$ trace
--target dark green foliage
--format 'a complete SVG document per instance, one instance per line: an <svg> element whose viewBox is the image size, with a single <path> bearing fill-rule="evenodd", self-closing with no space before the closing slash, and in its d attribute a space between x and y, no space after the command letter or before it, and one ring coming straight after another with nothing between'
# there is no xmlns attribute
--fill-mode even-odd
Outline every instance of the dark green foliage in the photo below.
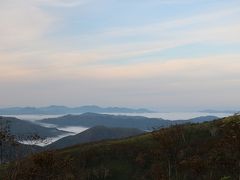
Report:
<svg viewBox="0 0 240 180"><path fill-rule="evenodd" d="M120 140L92 143L75 146L54 152L51 152L51 155L44 153L30 157L24 161L11 164L5 171L6 175L12 174L11 178L4 178L14 180L14 177L22 177L22 179L45 179L41 177L44 173L48 179L70 179L91 180L100 179L123 180L127 179L146 180L164 180L168 179L173 180L212 180L229 179L238 180L240 172L240 116L235 116L201 124L192 124L175 126L139 136ZM35 172L34 176L30 176L28 172Z"/></svg>
<svg viewBox="0 0 240 180"><path fill-rule="evenodd" d="M60 157L55 154L55 152L48 151L37 155L33 155L30 160L31 161L19 161L14 164L14 168L8 171L6 176L10 179L23 180L32 180L30 179L39 180L47 180L51 179L62 180L68 180L75 179L73 174L71 173L72 171L72 161L71 157L68 156L64 157ZM22 168L22 166L29 167L27 168ZM20 171L17 169L21 169Z"/></svg>

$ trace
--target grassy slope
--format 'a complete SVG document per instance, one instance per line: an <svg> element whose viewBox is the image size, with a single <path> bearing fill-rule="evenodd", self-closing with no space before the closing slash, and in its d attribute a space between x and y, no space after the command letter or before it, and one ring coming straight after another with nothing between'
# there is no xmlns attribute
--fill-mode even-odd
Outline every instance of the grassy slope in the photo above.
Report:
<svg viewBox="0 0 240 180"><path fill-rule="evenodd" d="M22 161L20 167L13 164L10 166L9 171L12 176L11 179L15 177L22 179L36 179L42 176L49 177L49 179L112 179L116 180L135 179L210 179L220 179L227 176L231 179L238 179L240 170L239 164L240 162L240 117L236 116L215 121L198 124L192 124L181 126L175 126L170 128L162 129L160 131L126 139L79 145L53 152L49 152L40 154L30 157L26 160ZM14 172L18 168L20 169Z"/></svg>

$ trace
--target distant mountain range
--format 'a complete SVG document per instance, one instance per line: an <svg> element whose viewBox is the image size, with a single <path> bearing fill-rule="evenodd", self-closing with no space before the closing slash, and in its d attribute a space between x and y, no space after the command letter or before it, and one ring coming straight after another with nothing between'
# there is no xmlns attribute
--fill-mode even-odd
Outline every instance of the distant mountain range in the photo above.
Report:
<svg viewBox="0 0 240 180"><path fill-rule="evenodd" d="M52 125L58 127L79 126L90 128L97 126L104 126L110 128L133 128L140 129L144 131L149 130L151 131L154 128L168 127L168 126L176 124L191 123L197 123L206 121L210 121L219 118L214 116L208 116L200 117L188 120L175 120L177 121L166 120L159 118L150 118L139 116L132 116L114 115L91 113L84 113L80 115L68 115L56 118L52 118L40 120L35 123L28 121L22 120L12 117L6 117L0 116L0 127L3 128L8 127L9 132L13 135L17 137L22 140L26 140L30 137L28 136L37 135L43 138L50 138L54 137L69 134L73 134L72 133L55 128L49 127L42 127L41 123Z"/></svg>
<svg viewBox="0 0 240 180"><path fill-rule="evenodd" d="M70 136L65 137L45 147L45 149L58 149L67 147L72 146L78 144L93 142L104 140L114 139L118 139L128 137L139 135L145 133L144 131L138 129L130 128L110 128L102 126L96 126L87 130L76 135Z"/></svg>
<svg viewBox="0 0 240 180"><path fill-rule="evenodd" d="M53 115L70 114L74 114L90 112L97 113L150 113L155 112L150 110L142 108L140 109L136 109L121 107L101 107L93 105L89 106L74 107L58 106L52 105L54 106L42 107L21 107L1 108L0 111L0 115Z"/></svg>
<svg viewBox="0 0 240 180"><path fill-rule="evenodd" d="M152 130L155 128L168 127L175 124L192 123L197 123L207 121L211 121L219 118L215 116L207 116L195 118L188 120L177 120L173 121L169 120L165 120L160 118L149 118L140 116L136 116L114 115L103 114L89 113L83 113L85 114L77 115L68 115L56 118L51 118L45 119L38 121L41 123L45 123L50 124L61 127L74 126L92 127L97 126L115 127L128 128L135 128L143 130Z"/></svg>
<svg viewBox="0 0 240 180"><path fill-rule="evenodd" d="M218 110L206 109L208 110L203 110L199 112L208 113L216 113L214 114L218 113L222 113L233 114L240 112L240 111L234 110Z"/></svg>

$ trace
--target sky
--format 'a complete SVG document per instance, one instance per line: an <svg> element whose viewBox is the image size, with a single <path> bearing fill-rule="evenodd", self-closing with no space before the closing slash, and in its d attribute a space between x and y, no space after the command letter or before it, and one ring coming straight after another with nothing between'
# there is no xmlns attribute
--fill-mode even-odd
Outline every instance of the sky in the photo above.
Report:
<svg viewBox="0 0 240 180"><path fill-rule="evenodd" d="M142 107L160 110L190 110L213 109L240 109L240 0L234 0L100 0L0 0L0 107L61 105L72 106L88 105L138 107Z"/></svg>

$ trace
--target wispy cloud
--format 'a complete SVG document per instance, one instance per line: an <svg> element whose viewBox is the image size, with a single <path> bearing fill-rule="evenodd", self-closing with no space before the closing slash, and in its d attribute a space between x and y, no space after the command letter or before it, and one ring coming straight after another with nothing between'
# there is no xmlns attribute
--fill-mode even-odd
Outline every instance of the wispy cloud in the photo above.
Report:
<svg viewBox="0 0 240 180"><path fill-rule="evenodd" d="M10 1L6 1L1 4L0 9L0 50L9 49L20 48L24 48L27 46L31 46L32 43L42 38L45 34L50 28L54 21L54 18L42 10L29 0L24 1L20 0L18 1L12 0Z"/></svg>
<svg viewBox="0 0 240 180"><path fill-rule="evenodd" d="M223 18L230 17L231 17L240 13L240 8L236 7L235 8L225 9L215 12L201 12L200 14L192 15L192 17L179 18L157 23L149 24L145 24L141 26L133 27L117 27L110 29L106 29L103 33L99 32L100 35L109 36L128 36L135 35L133 36L139 35L150 34L154 33L154 35L160 34L161 33L165 33L169 30L175 29L179 30L178 28L186 27L188 28L194 25L200 25L204 24L205 26L201 28L206 28L206 23L208 23L208 25L214 24L218 24L219 20Z"/></svg>
<svg viewBox="0 0 240 180"><path fill-rule="evenodd" d="M106 29L104 32L89 35L70 38L68 41L72 41L69 46L77 45L71 50L64 51L64 48L60 48L62 52L50 52L49 56L54 61L61 63L65 61L69 63L69 64L88 65L105 62L114 63L118 61L145 56L148 62L150 60L146 56L155 53L160 52L182 46L195 43L216 44L222 43L223 44L240 43L240 38L239 31L240 27L236 20L222 23L222 20L227 17L230 18L236 15L240 12L240 8L233 8L232 10L228 9L222 10L221 12L209 13L205 13L188 18L180 19L175 20L158 24L145 25L141 27L127 28L120 28L113 30ZM114 42L119 39L127 35L127 39L122 42ZM85 43L88 43L91 42L91 47L82 49ZM133 36L134 41L131 40L130 36ZM136 37L140 38L135 42ZM143 36L145 39L141 40Z"/></svg>
<svg viewBox="0 0 240 180"><path fill-rule="evenodd" d="M46 0L37 0L38 3L44 5L50 6L61 7L75 7L90 3L95 0L50 0L52 1Z"/></svg>
<svg viewBox="0 0 240 180"><path fill-rule="evenodd" d="M59 59L60 62L53 61L51 65L42 67L36 64L31 65L27 65L23 63L19 63L20 60L27 57L26 55L19 56L18 62L13 63L11 64L7 63L3 63L1 67L1 72L0 79L4 80L9 80L10 76L13 79L19 79L20 77L24 79L40 78L40 79L44 78L54 77L58 79L62 77L72 79L84 78L103 79L134 79L157 78L172 80L181 78L184 79L201 80L213 78L218 79L220 76L224 79L239 77L240 59L240 54L232 55L216 56L210 56L199 58L173 59L164 62L160 61L156 61L144 62L136 64L126 65L100 65L85 66L79 65L75 62L67 62L64 58L64 60ZM11 57L7 58L2 56L1 58L5 58L6 60L17 59L16 56Z"/></svg>
<svg viewBox="0 0 240 180"><path fill-rule="evenodd" d="M224 43L240 43L240 37L238 32L240 31L240 27L237 23L235 25L223 27L224 26L219 26L210 27L202 29L196 29L188 31L184 31L174 32L174 37L172 33L164 33L164 35L169 37L166 39L162 38L162 36L158 37L156 36L154 41L140 42L131 42L118 44L104 45L104 41L102 47L93 47L89 49L85 50L76 50L64 52L64 50L61 52L50 52L49 56L52 60L61 64L65 61L65 62L69 64L82 65L100 64L107 61L111 64L125 59L135 58L145 56L145 61L151 61L151 58L147 58L148 54L151 57L151 54L160 52L164 52L165 50L172 49L186 45L190 44L199 43L213 44ZM129 65L131 62L129 60Z"/></svg>

